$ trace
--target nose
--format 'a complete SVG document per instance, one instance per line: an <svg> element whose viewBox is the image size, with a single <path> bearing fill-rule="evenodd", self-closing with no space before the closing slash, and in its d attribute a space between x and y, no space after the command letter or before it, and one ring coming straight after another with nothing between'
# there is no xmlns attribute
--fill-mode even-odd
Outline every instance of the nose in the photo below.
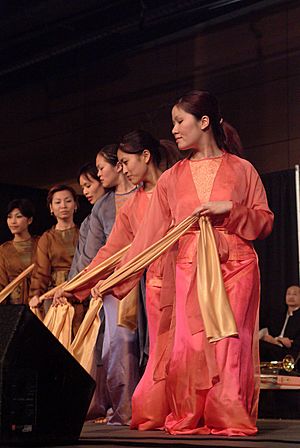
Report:
<svg viewBox="0 0 300 448"><path fill-rule="evenodd" d="M173 126L172 131L171 131L174 136L178 131L177 130L177 124L176 122Z"/></svg>
<svg viewBox="0 0 300 448"><path fill-rule="evenodd" d="M128 168L124 165L122 165L123 171L123 172L126 176L128 173Z"/></svg>

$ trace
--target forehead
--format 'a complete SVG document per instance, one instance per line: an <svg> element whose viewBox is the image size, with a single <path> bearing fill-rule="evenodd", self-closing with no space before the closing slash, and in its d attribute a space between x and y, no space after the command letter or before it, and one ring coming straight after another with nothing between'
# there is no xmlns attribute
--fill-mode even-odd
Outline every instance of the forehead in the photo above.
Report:
<svg viewBox="0 0 300 448"><path fill-rule="evenodd" d="M178 115L186 114L186 112L181 108L177 105L175 105L172 109L172 117L174 117Z"/></svg>
<svg viewBox="0 0 300 448"><path fill-rule="evenodd" d="M96 158L96 165L103 164L109 164L109 163L105 158L103 155L99 154L98 154Z"/></svg>
<svg viewBox="0 0 300 448"><path fill-rule="evenodd" d="M118 154L117 152L118 158L119 160L124 159L129 159L138 158L138 155L140 154L128 153L121 150L123 149L118 149Z"/></svg>
<svg viewBox="0 0 300 448"><path fill-rule="evenodd" d="M98 182L95 180L97 179L92 178L88 173L84 174L81 174L79 180L80 185L82 185L86 183Z"/></svg>
<svg viewBox="0 0 300 448"><path fill-rule="evenodd" d="M72 198L73 200L73 196L71 192L67 190L64 190L56 192L53 195L53 200L61 199Z"/></svg>
<svg viewBox="0 0 300 448"><path fill-rule="evenodd" d="M299 294L300 292L300 287L294 286L292 286L288 288L287 292L295 294Z"/></svg>
<svg viewBox="0 0 300 448"><path fill-rule="evenodd" d="M15 214L22 214L19 208L14 208L11 212L10 211L8 215Z"/></svg>

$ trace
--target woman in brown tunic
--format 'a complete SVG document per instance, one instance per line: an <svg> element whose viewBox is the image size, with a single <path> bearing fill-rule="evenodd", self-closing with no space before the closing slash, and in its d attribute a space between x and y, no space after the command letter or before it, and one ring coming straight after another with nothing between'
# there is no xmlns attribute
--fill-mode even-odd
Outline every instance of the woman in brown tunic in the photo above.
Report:
<svg viewBox="0 0 300 448"><path fill-rule="evenodd" d="M47 203L51 213L55 218L57 222L52 228L43 233L39 240L36 253L35 266L32 275L30 291L31 300L29 305L34 306L38 303L40 296L48 290L62 283L67 279L78 240L79 232L78 228L75 226L73 218L78 206L76 194L72 187L65 185L56 185L50 189L47 199ZM83 318L84 311L83 304L75 304L75 313L73 321L73 333L75 334ZM47 300L44 308L46 313L48 311L51 301Z"/></svg>
<svg viewBox="0 0 300 448"><path fill-rule="evenodd" d="M13 236L13 239L4 243L0 247L0 291L4 288L32 263L36 249L37 242L37 238L30 235L29 227L33 220L34 210L33 204L27 199L15 199L8 204L7 215L7 224ZM3 303L10 304L28 304L28 296L30 280L30 276L27 276L15 289Z"/></svg>

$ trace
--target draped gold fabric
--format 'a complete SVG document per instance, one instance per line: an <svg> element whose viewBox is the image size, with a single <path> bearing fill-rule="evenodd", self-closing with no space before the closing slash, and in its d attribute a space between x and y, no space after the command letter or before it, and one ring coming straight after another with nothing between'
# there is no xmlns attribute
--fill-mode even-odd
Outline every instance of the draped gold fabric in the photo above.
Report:
<svg viewBox="0 0 300 448"><path fill-rule="evenodd" d="M96 299L92 298L90 302L89 308L71 345L69 349L71 353L82 366L91 374L93 370L94 350L101 322L99 314L103 303L101 298Z"/></svg>
<svg viewBox="0 0 300 448"><path fill-rule="evenodd" d="M40 308L34 307L30 307L31 310L33 314L35 314L42 322L44 319L44 313L42 309Z"/></svg>
<svg viewBox="0 0 300 448"><path fill-rule="evenodd" d="M130 292L123 300L119 302L118 312L118 316L117 325L125 327L133 331L137 329L137 319L138 305L139 289L139 285L136 285Z"/></svg>
<svg viewBox="0 0 300 448"><path fill-rule="evenodd" d="M224 285L218 253L211 225L208 218L199 218L199 224L200 230L199 235L197 255L197 286L198 298L206 335L210 342L215 342L224 338L238 334L235 320L232 312Z"/></svg>
<svg viewBox="0 0 300 448"><path fill-rule="evenodd" d="M65 304L55 307L51 306L44 320L44 324L53 334L68 350L71 344L72 328L72 322L74 315L74 308L69 302Z"/></svg>
<svg viewBox="0 0 300 448"><path fill-rule="evenodd" d="M32 264L29 266L20 274L13 280L4 288L2 290L0 293L0 303L4 301L18 285L18 284L22 282L22 281L27 275L31 273L34 267L34 264Z"/></svg>
<svg viewBox="0 0 300 448"><path fill-rule="evenodd" d="M128 245L112 256L110 257L102 263L96 266L88 272L82 271L82 275L79 275L70 280L67 284L63 289L67 292L72 292L76 289L80 289L80 287L86 284L90 280L98 277L103 276L113 271L113 270L124 255L127 251L130 246Z"/></svg>

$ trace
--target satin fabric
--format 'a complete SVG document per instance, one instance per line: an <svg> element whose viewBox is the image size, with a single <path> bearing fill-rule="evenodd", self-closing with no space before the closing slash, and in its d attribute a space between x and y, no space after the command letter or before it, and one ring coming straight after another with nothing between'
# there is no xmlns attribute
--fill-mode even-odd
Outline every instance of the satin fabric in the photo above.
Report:
<svg viewBox="0 0 300 448"><path fill-rule="evenodd" d="M13 241L7 241L0 246L0 292L4 288L26 269L30 264L34 262L35 255L38 239L37 237L31 237L29 241L21 242L17 243L17 248ZM31 276L29 274L11 293L9 298L7 299L6 303L15 304L28 304L30 281Z"/></svg>
<svg viewBox="0 0 300 448"><path fill-rule="evenodd" d="M32 271L34 267L34 264L32 264L29 266L13 280L10 282L1 290L0 295L0 303L4 302L4 301L14 290L14 289L28 277Z"/></svg>
<svg viewBox="0 0 300 448"><path fill-rule="evenodd" d="M56 307L50 307L50 308L44 320L44 324L61 343L66 349L70 348L72 337L72 323L74 315L74 307L69 303Z"/></svg>
<svg viewBox="0 0 300 448"><path fill-rule="evenodd" d="M170 288L176 295L175 302L161 318L154 359L149 361L153 366L153 382L150 388L140 389L139 394L153 411L149 418L143 413L142 406L133 401L132 427L142 429L164 428L171 433L210 433L224 435L248 435L257 433L256 423L259 385L256 374L258 365L256 329L259 297L259 274L257 260L251 241L257 238L265 238L272 229L273 215L268 206L264 188L257 173L250 163L233 155L225 153L214 180L210 196L211 201L232 201L233 207L229 214L212 220L216 242L222 263L222 273L225 287L237 326L239 337L229 337L210 345L206 335L197 295L197 259L196 255L197 231L181 236L178 245L174 287L171 273L169 278ZM183 160L163 174L158 183L145 219L140 228L124 262L134 257L165 234L172 222L178 223L181 219L194 211L200 204L188 160ZM113 294L122 299L138 279L132 278L113 288ZM154 412L158 407L162 414Z"/></svg>

